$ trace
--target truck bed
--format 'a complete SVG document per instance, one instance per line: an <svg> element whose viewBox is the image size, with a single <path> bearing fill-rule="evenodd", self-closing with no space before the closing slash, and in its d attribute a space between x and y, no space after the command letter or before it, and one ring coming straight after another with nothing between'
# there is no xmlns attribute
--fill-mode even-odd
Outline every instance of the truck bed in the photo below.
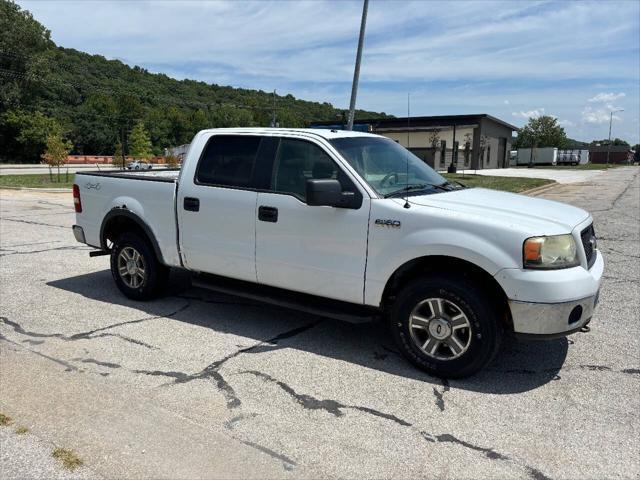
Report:
<svg viewBox="0 0 640 480"><path fill-rule="evenodd" d="M178 179L180 173L180 169L162 169L158 170L121 170L78 172L76 172L76 175L87 175L105 177L123 178L132 179L153 181L174 182Z"/></svg>
<svg viewBox="0 0 640 480"><path fill-rule="evenodd" d="M83 225L87 243L98 248L102 247L101 231L103 219L114 209L125 209L143 220L155 237L162 255L162 261L168 265L181 265L177 247L177 231L175 219L175 199L177 183L180 171L176 169L167 170L133 171L96 171L76 173L75 182L79 187L82 206L82 212L77 215L79 224Z"/></svg>

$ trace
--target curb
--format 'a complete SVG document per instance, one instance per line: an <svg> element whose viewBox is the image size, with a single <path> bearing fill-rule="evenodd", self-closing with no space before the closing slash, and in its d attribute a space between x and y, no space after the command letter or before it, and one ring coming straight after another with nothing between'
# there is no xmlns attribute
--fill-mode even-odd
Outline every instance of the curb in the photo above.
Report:
<svg viewBox="0 0 640 480"><path fill-rule="evenodd" d="M545 185L544 185L527 190L520 192L519 193L519 194L526 195L533 195L545 192L546 191L551 189L560 185L558 182L554 181L552 183Z"/></svg>
<svg viewBox="0 0 640 480"><path fill-rule="evenodd" d="M53 193L71 193L73 189L67 188L40 188L20 187L4 186L0 185L0 190L4 189L11 190L16 190L36 192Z"/></svg>

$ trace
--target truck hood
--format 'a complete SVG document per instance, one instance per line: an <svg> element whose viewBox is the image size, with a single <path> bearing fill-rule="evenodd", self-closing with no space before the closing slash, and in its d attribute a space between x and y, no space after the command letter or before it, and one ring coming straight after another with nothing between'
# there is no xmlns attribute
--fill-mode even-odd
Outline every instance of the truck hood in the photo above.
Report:
<svg viewBox="0 0 640 480"><path fill-rule="evenodd" d="M558 202L511 193L481 188L470 188L443 193L409 197L409 202L417 205L442 209L469 215L475 215L496 221L502 221L514 225L519 225L536 234L542 234L569 233L577 225L582 222L589 216L588 212L570 205Z"/></svg>

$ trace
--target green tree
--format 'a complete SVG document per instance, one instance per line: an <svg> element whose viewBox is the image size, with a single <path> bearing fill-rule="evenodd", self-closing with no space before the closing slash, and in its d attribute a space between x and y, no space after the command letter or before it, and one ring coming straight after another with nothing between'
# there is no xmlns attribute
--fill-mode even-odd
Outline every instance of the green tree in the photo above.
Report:
<svg viewBox="0 0 640 480"><path fill-rule="evenodd" d="M441 141L440 134L441 130L437 128L432 130L429 134L428 139L430 147L436 149L440 147L440 139Z"/></svg>
<svg viewBox="0 0 640 480"><path fill-rule="evenodd" d="M556 118L549 116L542 116L535 118L530 118L527 124L518 132L518 136L514 142L514 148L540 148L549 147L564 148L568 142L566 134L564 130L557 122Z"/></svg>
<svg viewBox="0 0 640 480"><path fill-rule="evenodd" d="M178 164L178 159L173 153L169 152L165 157L166 166L169 168L177 168Z"/></svg>
<svg viewBox="0 0 640 480"><path fill-rule="evenodd" d="M611 145L616 146L629 146L631 145L627 142L617 137L611 140ZM609 143L609 139L605 139L601 140L594 140L589 144L592 145L598 145L596 144L604 145L608 145Z"/></svg>
<svg viewBox="0 0 640 480"><path fill-rule="evenodd" d="M90 96L81 104L74 109L73 124L70 136L79 152L103 155L110 154L116 141L120 135L121 130L118 129L118 107L114 99L103 93L97 93Z"/></svg>
<svg viewBox="0 0 640 480"><path fill-rule="evenodd" d="M46 148L41 157L44 163L46 163L51 168L57 168L57 177L59 183L60 181L60 166L65 164L69 153L73 145L69 141L65 140L58 134L54 134L47 137Z"/></svg>
<svg viewBox="0 0 640 480"><path fill-rule="evenodd" d="M21 110L12 110L1 116L0 117L0 122L3 126L3 140L7 142L3 146L8 157L13 160L20 160L36 162L44 150L49 136L55 135L62 136L62 129L58 121L39 112L32 113Z"/></svg>
<svg viewBox="0 0 640 480"><path fill-rule="evenodd" d="M129 136L129 153L133 158L148 160L153 156L153 147L148 133L143 123L140 120L134 127Z"/></svg>
<svg viewBox="0 0 640 480"><path fill-rule="evenodd" d="M48 30L12 0L0 0L0 160L37 162L44 148L49 131L36 143L17 141L23 124L30 122L21 116L39 116L32 123L39 124L43 117L53 120L73 143L75 152L86 154L111 154L118 137L126 149L125 135L142 120L150 136L154 153L160 153L166 148L189 142L196 131L205 128L269 125L275 108L280 126L301 127L318 120L338 120L342 111L329 104L302 100L289 95L276 95L272 92L236 88L189 80L175 80L163 74L154 74L141 67L130 67L122 62L55 45ZM384 113L356 110L356 119L389 117Z"/></svg>
<svg viewBox="0 0 640 480"><path fill-rule="evenodd" d="M122 146L122 143L118 140L115 146L115 150L113 156L113 160L112 164L115 166L120 168L124 168L125 164L125 159Z"/></svg>
<svg viewBox="0 0 640 480"><path fill-rule="evenodd" d="M54 46L50 38L50 31L34 19L30 12L23 10L15 2L8 0L0 0L0 111L5 111L24 103L25 92L22 86L31 75L35 66L39 66L41 53Z"/></svg>

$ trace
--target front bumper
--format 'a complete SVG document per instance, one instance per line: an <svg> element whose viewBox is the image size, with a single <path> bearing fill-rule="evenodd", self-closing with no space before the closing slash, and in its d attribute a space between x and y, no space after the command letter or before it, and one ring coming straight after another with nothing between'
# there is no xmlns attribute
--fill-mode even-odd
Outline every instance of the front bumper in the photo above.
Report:
<svg viewBox="0 0 640 480"><path fill-rule="evenodd" d="M594 295L575 301L551 304L516 301L509 301L515 334L525 337L550 338L564 336L579 330L590 321L598 301L598 292Z"/></svg>
<svg viewBox="0 0 640 480"><path fill-rule="evenodd" d="M506 269L499 272L496 277L506 294L509 302L514 331L518 336L549 338L567 335L580 329L590 321L597 303L604 266L602 254L596 250L596 260L590 270L580 266L567 269L542 271L519 269Z"/></svg>

